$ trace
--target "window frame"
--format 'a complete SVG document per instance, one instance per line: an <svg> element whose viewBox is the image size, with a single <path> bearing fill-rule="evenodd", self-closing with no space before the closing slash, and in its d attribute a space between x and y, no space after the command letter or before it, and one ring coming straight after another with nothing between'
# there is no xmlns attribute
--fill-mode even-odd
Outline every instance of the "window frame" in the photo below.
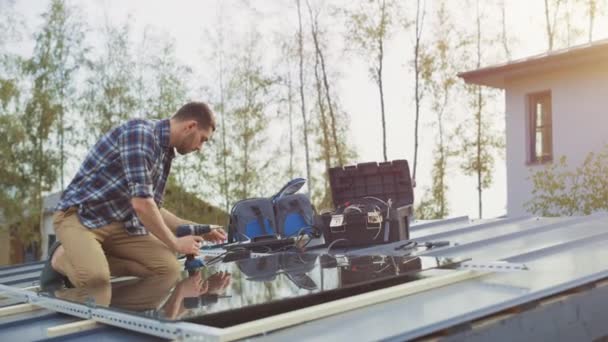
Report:
<svg viewBox="0 0 608 342"><path fill-rule="evenodd" d="M527 128L527 144L526 148L527 152L526 165L539 165L552 163L554 154L553 147L553 122L552 95L549 89L544 91L536 92L527 94L526 116ZM548 107L543 109L542 125L537 125L538 116L537 107L537 103L545 103ZM537 142L536 136L539 131L543 137L542 148L543 154L539 156L536 152L536 146ZM548 148L548 153L545 153L545 148Z"/></svg>

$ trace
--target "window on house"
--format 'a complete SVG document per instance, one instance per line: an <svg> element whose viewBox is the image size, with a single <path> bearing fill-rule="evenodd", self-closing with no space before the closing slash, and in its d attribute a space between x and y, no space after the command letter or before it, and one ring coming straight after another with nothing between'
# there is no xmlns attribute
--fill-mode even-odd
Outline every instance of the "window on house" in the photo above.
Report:
<svg viewBox="0 0 608 342"><path fill-rule="evenodd" d="M529 163L535 164L551 162L553 158L552 139L552 118L551 95L550 91L528 95L528 99L529 107L528 111L529 123L528 125L529 129Z"/></svg>

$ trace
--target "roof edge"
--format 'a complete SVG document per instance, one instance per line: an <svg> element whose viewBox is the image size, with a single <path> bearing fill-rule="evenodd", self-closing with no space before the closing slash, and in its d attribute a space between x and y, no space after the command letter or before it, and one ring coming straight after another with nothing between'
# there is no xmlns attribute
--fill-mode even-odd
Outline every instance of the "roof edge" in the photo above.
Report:
<svg viewBox="0 0 608 342"><path fill-rule="evenodd" d="M457 76L461 78L467 83L482 85L504 89L505 85L505 78L511 76L519 71L541 65L546 69L552 67L547 63L554 63L553 67L560 67L559 63L571 59L583 62L587 58L599 55L608 55L608 39L605 39L597 41L553 51L551 51L511 61L493 65L477 69L458 73Z"/></svg>

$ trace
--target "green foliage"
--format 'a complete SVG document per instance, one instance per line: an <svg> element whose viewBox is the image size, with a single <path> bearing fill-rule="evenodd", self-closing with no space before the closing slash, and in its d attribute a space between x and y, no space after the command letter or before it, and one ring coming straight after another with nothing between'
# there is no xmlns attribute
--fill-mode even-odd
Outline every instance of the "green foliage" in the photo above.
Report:
<svg viewBox="0 0 608 342"><path fill-rule="evenodd" d="M3 47L7 43L18 39L21 30L12 7L8 4L0 4L0 62L0 217L9 222L14 222L21 206L15 202L18 193L24 193L17 189L27 181L24 177L21 162L27 155L23 150L23 143L26 137L25 128L22 123L20 115L23 105L23 85L21 81L24 77L22 68L23 60L18 56L8 53Z"/></svg>
<svg viewBox="0 0 608 342"><path fill-rule="evenodd" d="M558 162L547 166L537 171L531 171L530 179L533 185L532 198L523 205L530 213L541 216L555 216L588 215L594 212L608 210L608 145L603 150L597 153L592 152L587 155L583 163L573 170L569 167L565 156L561 157Z"/></svg>
<svg viewBox="0 0 608 342"><path fill-rule="evenodd" d="M228 132L226 115L226 99L227 95L226 86L226 79L230 69L230 65L228 65L226 56L227 52L225 37L230 37L233 32L230 32L229 25L225 25L225 13L223 5L218 2L219 8L215 17L215 21L210 29L205 30L203 38L208 44L209 48L203 50L201 56L203 60L207 60L213 67L206 74L214 80L213 84L210 88L210 100L214 105L214 109L218 116L217 129L206 153L208 157L208 162L211 166L210 169L215 169L216 172L207 172L207 182L210 186L207 192L218 198L218 203L222 203L224 210L228 211L230 208L230 196L229 192L230 184L228 176L232 169L228 163L228 159L232 152L232 148L227 139Z"/></svg>
<svg viewBox="0 0 608 342"><path fill-rule="evenodd" d="M475 119L474 123L478 123L481 127L477 130L474 125L468 124L461 125L457 131L457 135L462 136L462 143L460 152L463 159L461 164L461 168L466 175L480 175L481 182L477 185L481 189L486 189L492 184L493 178L493 172L496 150L504 149L505 145L504 140L493 131L490 122L478 112L475 115ZM475 134L474 130L481 132L479 137Z"/></svg>
<svg viewBox="0 0 608 342"><path fill-rule="evenodd" d="M325 29L321 20L321 14L319 10L314 10L307 2L310 18L311 34L314 45L314 85L316 100L315 110L316 120L311 120L311 126L318 125L316 130L312 132L319 150L319 155L313 160L324 165L324 171L319 173L323 176L323 182L315 182L316 186L312 201L318 208L332 208L333 204L327 170L332 167L346 165L357 156L351 145L347 143L348 117L340 106L339 96L331 91L330 84L339 84L339 78L332 72L335 68L328 58L328 49L325 47L329 45Z"/></svg>
<svg viewBox="0 0 608 342"><path fill-rule="evenodd" d="M90 75L86 81L87 87L82 100L82 111L86 121L86 125L91 133L84 136L86 146L89 146L99 139L108 130L130 118L137 112L139 103L134 88L136 81L134 72L135 64L130 46L130 27L126 24L121 27L115 27L107 26L104 31L104 37L105 41L103 54L90 63Z"/></svg>
<svg viewBox="0 0 608 342"><path fill-rule="evenodd" d="M196 194L186 191L179 184L174 177L170 177L166 187L163 206L170 211L179 217L198 223L213 224L226 226L228 221L228 214L224 211L198 198Z"/></svg>
<svg viewBox="0 0 608 342"><path fill-rule="evenodd" d="M415 209L415 217L422 220L435 219L441 219L447 216L449 212L449 206L447 200L448 183L446 178L447 164L447 157L445 154L439 153L437 158L435 159L432 170L432 177L433 181L430 189L427 189L420 202Z"/></svg>
<svg viewBox="0 0 608 342"><path fill-rule="evenodd" d="M450 104L455 91L457 72L461 67L458 56L462 53L462 46L459 35L454 26L447 10L445 2L441 2L437 14L437 20L438 24L435 28L435 38L430 42L428 47L422 50L421 59L421 77L430 94L431 109L437 117L434 122L437 132L433 154L434 160L431 174L432 180L431 188L426 190L419 204L416 208L416 217L420 219L441 219L448 215L449 207L447 199L448 187L448 159L457 154L452 146L454 137L446 133L445 123L452 118Z"/></svg>
<svg viewBox="0 0 608 342"><path fill-rule="evenodd" d="M483 217L482 203L483 205L482 192L492 184L495 159L495 155L503 151L505 146L503 138L493 127L492 116L497 114L488 112L488 102L495 97L497 91L485 91L481 86L467 84L465 88L466 96L471 117L459 126L454 134L460 138L460 145L458 151L461 161L460 166L465 175L476 176L477 180L478 206L479 219ZM476 24L476 29L474 33L474 38L464 36L461 40L462 46L475 53L466 52L461 55L467 69L480 68L482 64L482 52L488 45L495 44L494 40L486 40L482 28L482 20L485 18L479 7L479 1L477 1Z"/></svg>
<svg viewBox="0 0 608 342"><path fill-rule="evenodd" d="M42 16L44 22L42 28L35 36L34 55L26 62L26 70L33 79L32 97L26 108L28 127L36 127L30 136L37 151L36 158L38 164L37 173L44 173L45 168L57 170L61 187L63 188L64 165L67 159L64 145L66 133L70 139L72 131L72 121L67 119L67 115L74 106L76 99L74 95L76 91L76 74L83 63L86 50L83 46L85 29L76 9L67 5L64 0L52 0L47 11ZM52 154L58 154L59 163L47 163L44 156L51 151L44 149L43 145L51 138L51 133L56 133L53 146L57 146ZM41 187L45 191L54 185L55 180L51 177ZM46 178L39 175L39 179Z"/></svg>
<svg viewBox="0 0 608 342"><path fill-rule="evenodd" d="M271 100L269 92L275 81L264 68L261 62L260 34L254 29L249 35L245 44L242 48L242 55L236 57L233 61L233 68L228 80L227 91L228 95L225 105L226 125L231 128L227 135L227 140L232 142L235 147L234 151L228 158L228 164L233 166L228 177L230 185L228 191L230 203L242 199L254 196L262 196L270 191L265 181L273 156L257 152L264 151L268 146L268 140L267 130L270 118L268 112L268 107Z"/></svg>
<svg viewBox="0 0 608 342"><path fill-rule="evenodd" d="M38 240L37 230L39 215L39 209L30 205L36 187L35 180L29 177L29 161L30 152L27 147L25 128L19 121L19 115L3 111L0 117L0 217L22 241L29 242Z"/></svg>
<svg viewBox="0 0 608 342"><path fill-rule="evenodd" d="M3 50L0 54L0 101L1 105L0 120L0 159L2 159L0 185L0 213L6 221L15 235L25 244L39 240L39 225L42 209L42 198L44 193L51 190L62 172L65 152L63 145L65 133L70 131L64 119L69 110L74 90L74 78L80 66L84 51L82 47L84 32L82 25L78 18L76 10L66 5L63 1L52 0L46 12L42 15L43 23L41 28L35 35L34 53L30 58L24 60ZM19 29L16 20L2 20L2 43L19 36Z"/></svg>
<svg viewBox="0 0 608 342"><path fill-rule="evenodd" d="M188 97L188 85L192 72L191 68L179 62L175 53L176 47L175 39L170 37L159 36L154 38L153 44L149 48L144 58L145 67L148 77L145 82L149 82L146 88L145 106L146 112L148 118L165 118L170 116L178 110L186 101Z"/></svg>
<svg viewBox="0 0 608 342"><path fill-rule="evenodd" d="M31 150L27 140L27 126L23 123L24 89L23 79L25 78L22 58L5 50L3 45L13 41L18 41L21 29L10 4L0 4L0 58L0 222L4 229L10 228L13 232L17 228L14 224L19 222L23 223L23 228L15 232L30 241L37 240L32 236L35 228L30 219L37 212L28 208L35 188L34 181L30 176L32 166L29 162L31 157Z"/></svg>
<svg viewBox="0 0 608 342"><path fill-rule="evenodd" d="M394 27L398 20L398 7L397 2L390 0L371 0L367 1L356 2L356 8L352 10L342 10L343 14L346 18L346 23L347 29L346 38L348 45L357 51L368 60L370 77L376 84L380 94L379 98L380 102L384 160L387 161L386 126L386 121L384 99L383 72L385 53L385 43L393 33Z"/></svg>
<svg viewBox="0 0 608 342"><path fill-rule="evenodd" d="M369 71L372 79L378 82L377 58L383 53L384 43L394 34L396 24L398 24L398 12L397 2L389 0L372 0L356 2L353 10L345 9L341 11L346 18L347 37L348 46L353 49L358 53L370 59L370 66Z"/></svg>

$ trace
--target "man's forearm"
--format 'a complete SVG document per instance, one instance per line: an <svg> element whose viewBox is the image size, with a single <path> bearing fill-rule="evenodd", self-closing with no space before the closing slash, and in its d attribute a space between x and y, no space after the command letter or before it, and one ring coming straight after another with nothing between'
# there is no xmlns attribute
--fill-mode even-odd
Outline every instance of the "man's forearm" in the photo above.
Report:
<svg viewBox="0 0 608 342"><path fill-rule="evenodd" d="M165 222L156 204L152 198L132 198L132 205L138 217L146 228L155 236L169 247L173 251L177 250L176 238L173 232L169 228Z"/></svg>
<svg viewBox="0 0 608 342"><path fill-rule="evenodd" d="M192 224L197 225L197 223L187 220L181 218L177 216L162 207L159 211L166 226L175 234L178 226L185 224ZM223 226L213 225L209 225L212 230L209 233L203 234L203 239L214 242L221 242L226 240L226 235L223 230Z"/></svg>

